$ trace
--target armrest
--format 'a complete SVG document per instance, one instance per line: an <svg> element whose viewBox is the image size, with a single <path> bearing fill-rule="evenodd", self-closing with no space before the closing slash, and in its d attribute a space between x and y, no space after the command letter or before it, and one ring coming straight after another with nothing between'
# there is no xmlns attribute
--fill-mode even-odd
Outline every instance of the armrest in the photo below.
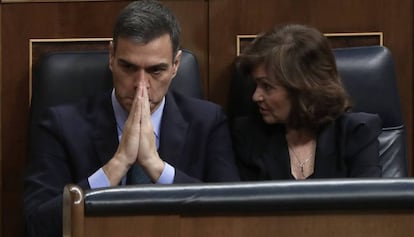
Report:
<svg viewBox="0 0 414 237"><path fill-rule="evenodd" d="M193 214L224 213L267 212L323 210L366 210L370 209L377 210L414 209L414 179L396 179L390 178L388 179L339 179L296 181L282 181L192 184L152 185L125 186L106 189L86 190L84 198L85 215L90 215L145 214Z"/></svg>

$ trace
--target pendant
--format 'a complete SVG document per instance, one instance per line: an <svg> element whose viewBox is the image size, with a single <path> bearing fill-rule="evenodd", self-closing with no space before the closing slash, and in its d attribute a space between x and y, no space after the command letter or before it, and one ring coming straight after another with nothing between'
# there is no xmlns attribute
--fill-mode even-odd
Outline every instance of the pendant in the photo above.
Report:
<svg viewBox="0 0 414 237"><path fill-rule="evenodd" d="M302 177L305 177L304 170L304 166L300 166L301 170Z"/></svg>

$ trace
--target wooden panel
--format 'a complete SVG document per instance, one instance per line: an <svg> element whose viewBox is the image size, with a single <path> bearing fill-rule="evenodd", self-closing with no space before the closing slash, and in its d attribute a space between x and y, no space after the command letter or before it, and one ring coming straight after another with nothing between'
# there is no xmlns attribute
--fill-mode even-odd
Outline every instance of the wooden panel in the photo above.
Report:
<svg viewBox="0 0 414 237"><path fill-rule="evenodd" d="M66 2L89 2L106 1L112 1L110 0L1 0L0 2L3 3L33 3L50 2L61 2L59 3Z"/></svg>
<svg viewBox="0 0 414 237"><path fill-rule="evenodd" d="M208 1L204 0L163 0L162 2L173 10L180 22L182 30L181 35L181 47L184 48L189 49L196 55L200 68L201 78L203 82L203 91L207 100L209 95L208 90L209 90L208 63Z"/></svg>
<svg viewBox="0 0 414 237"><path fill-rule="evenodd" d="M204 89L207 98L226 107L232 65L236 52L236 35L254 34L268 29L275 24L290 22L312 24L323 32L384 32L384 45L390 48L395 58L404 116L406 124L411 168L413 167L412 152L414 131L413 126L413 33L414 29L413 18L414 7L412 0L352 0L342 1L320 0L303 0L299 1L285 0L209 0L165 0L164 2L175 11L182 25L182 47L192 50L199 60ZM29 81L29 39L110 37L114 19L120 9L131 1L32 1L2 0L0 6L0 80L0 127L1 131L0 158L1 177L0 184L1 195L0 199L1 217L0 233L4 236L22 236L22 218L21 214L22 180L27 154L27 127L29 111L28 105Z"/></svg>
<svg viewBox="0 0 414 237"><path fill-rule="evenodd" d="M2 134L2 106L1 102L2 98L2 59L1 54L2 56L2 46L1 48L2 40L2 33L1 29L2 21L2 6L0 3L0 134ZM3 210L2 205L3 187L2 189L3 183L3 176L1 175L2 171L2 165L3 161L2 156L2 140L0 137L0 210ZM1 213L0 216L0 235L1 237L3 232L2 223L3 223L2 219L3 213Z"/></svg>
<svg viewBox="0 0 414 237"><path fill-rule="evenodd" d="M297 22L306 22L308 18L310 1L292 1L288 0L276 1L257 0L257 1L239 0L236 8L233 0L222 0L220 1L211 1L209 6L210 10L209 40L210 60L209 69L210 81L210 96L211 100L220 104L226 105L231 75L231 70L233 61L236 55L236 35L252 35L269 29L277 23L296 21ZM224 22L227 27L222 27Z"/></svg>
<svg viewBox="0 0 414 237"><path fill-rule="evenodd" d="M4 159L1 160L2 204L2 232L4 236L23 236L23 230L22 210L21 201L23 188L22 184L27 155L27 127L29 115L29 76L30 72L29 65L29 39L97 38L105 38L112 37L112 27L117 14L129 1L101 1L75 2L71 1L62 3L51 2L47 3L34 2L28 3L1 3L1 20L1 35L8 35L1 42L1 56L2 60L1 83L1 144L2 148L1 155ZM201 75L207 86L207 5L205 0L165 0L165 4L173 9L181 23L182 31L182 47L192 50L196 55L200 63Z"/></svg>
<svg viewBox="0 0 414 237"><path fill-rule="evenodd" d="M365 237L369 236L382 237L406 237L411 236L414 230L412 223L414 217L414 213L387 213L363 212L339 213L335 212L321 213L297 212L288 214L272 214L262 215L258 214L242 215L235 215L177 216L172 215L126 216L85 217L85 236L100 236L113 237L117 236L132 237L138 233L142 236L183 237L209 237L213 236L220 237L276 236L285 237L298 236L317 237L324 236L347 237Z"/></svg>
<svg viewBox="0 0 414 237"><path fill-rule="evenodd" d="M210 59L209 74L210 100L226 106L231 76L232 64L237 53L236 48L236 35L253 35L269 29L276 24L291 23L310 24L325 33L346 33L379 32L383 33L384 46L388 47L394 55L405 123L407 130L409 152L410 174L413 169L412 155L413 139L413 39L413 2L409 0L388 1L384 0L357 0L341 1L319 0L304 0L300 1L280 0L271 1L263 0L250 1L246 0L240 0L236 6L233 0L223 0L219 1L210 1L209 48ZM372 39L363 39L367 45L372 44ZM348 43L343 40L340 44ZM226 27L222 27L225 21Z"/></svg>
<svg viewBox="0 0 414 237"><path fill-rule="evenodd" d="M379 45L383 46L383 32L361 32L357 33L323 33L327 37L332 48L340 48L351 47L366 46ZM236 35L236 56L240 55L244 48L255 39L258 35Z"/></svg>
<svg viewBox="0 0 414 237"><path fill-rule="evenodd" d="M252 215L206 216L195 216L183 217L181 220L181 237L190 237L194 236L201 237L219 236L234 237L269 236L289 237L294 236L318 237L323 236L348 237L365 237L369 236L382 237L407 237L411 235L413 230L412 222L414 214L410 213L374 213L370 212L360 213L341 213L333 212L323 213L317 212L311 213L300 212L296 213L286 214Z"/></svg>
<svg viewBox="0 0 414 237"><path fill-rule="evenodd" d="M332 48L357 47L360 46L369 46L378 45L383 46L383 32L358 32L356 33L326 33L324 34L328 39Z"/></svg>
<svg viewBox="0 0 414 237"><path fill-rule="evenodd" d="M115 217L111 216L105 217L85 217L85 237L90 236L108 236L136 237L138 232L140 237L177 237L182 236L179 231L180 221L179 216L175 215L160 215L150 216L143 215L141 216L119 216Z"/></svg>

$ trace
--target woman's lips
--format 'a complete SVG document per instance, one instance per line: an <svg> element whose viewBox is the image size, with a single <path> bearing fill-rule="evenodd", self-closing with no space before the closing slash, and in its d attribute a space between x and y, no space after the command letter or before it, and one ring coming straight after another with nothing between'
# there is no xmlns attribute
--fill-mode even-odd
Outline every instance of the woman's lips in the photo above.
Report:
<svg viewBox="0 0 414 237"><path fill-rule="evenodd" d="M259 109L260 113L264 114L268 113L268 110L262 107L259 107Z"/></svg>

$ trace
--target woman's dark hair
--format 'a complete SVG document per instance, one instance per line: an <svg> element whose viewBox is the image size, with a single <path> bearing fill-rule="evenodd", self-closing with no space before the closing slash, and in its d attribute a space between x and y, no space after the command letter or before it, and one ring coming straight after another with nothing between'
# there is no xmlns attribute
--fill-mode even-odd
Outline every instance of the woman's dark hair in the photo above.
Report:
<svg viewBox="0 0 414 237"><path fill-rule="evenodd" d="M269 80L273 81L286 88L290 97L291 105L291 111L287 120L287 126L294 128L305 128L316 130L322 126L334 120L343 113L350 109L350 103L346 92L340 80L337 69L335 59L327 38L320 32L316 29L305 25L290 24L276 27L270 31L259 35L242 53L237 60L238 65L244 73L250 74L254 68L260 65L264 65L266 69Z"/></svg>

